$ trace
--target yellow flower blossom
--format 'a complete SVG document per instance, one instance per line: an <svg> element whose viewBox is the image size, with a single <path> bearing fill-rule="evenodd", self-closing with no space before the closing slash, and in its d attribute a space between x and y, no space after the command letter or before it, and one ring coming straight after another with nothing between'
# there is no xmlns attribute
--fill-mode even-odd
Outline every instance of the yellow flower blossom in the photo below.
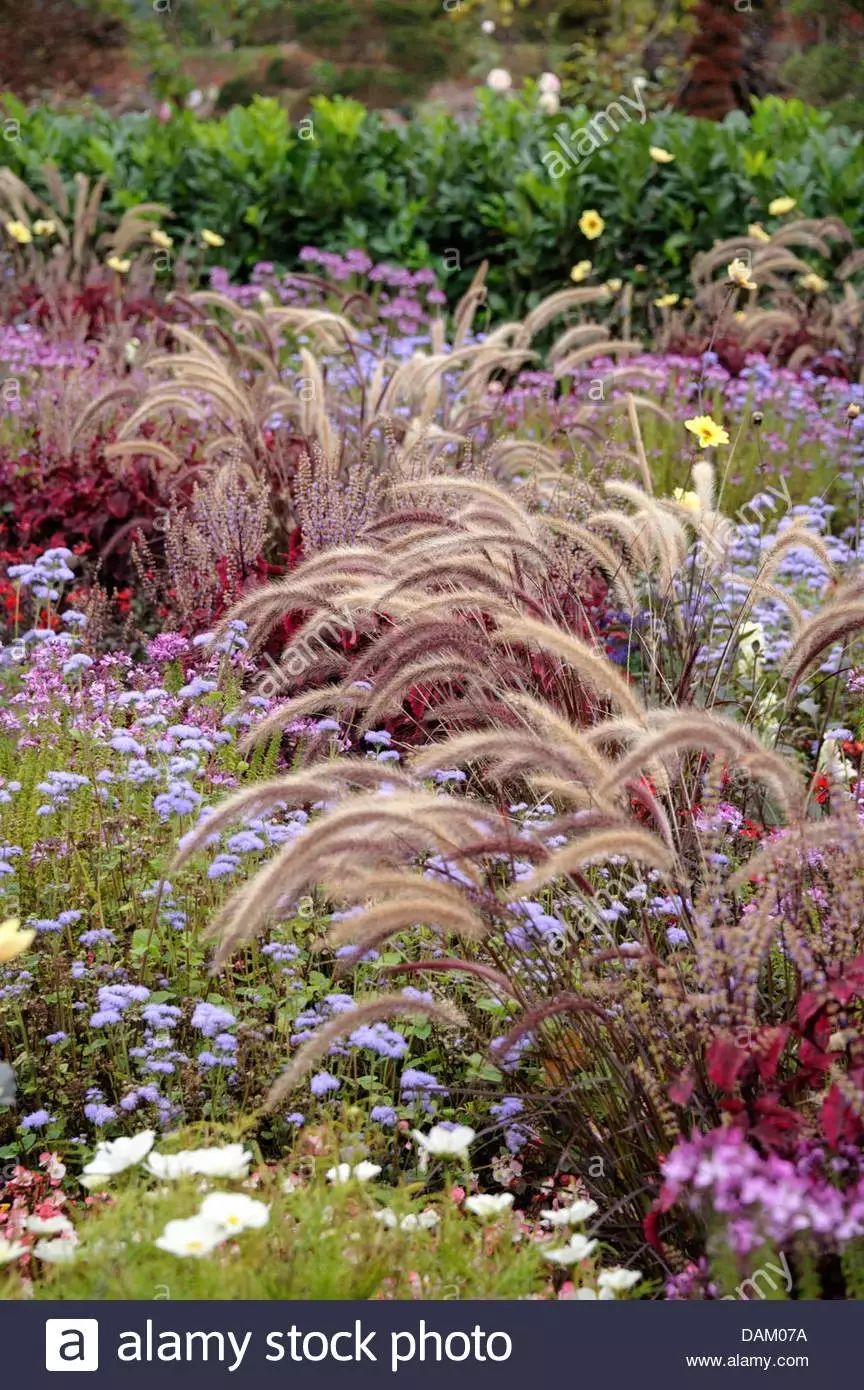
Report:
<svg viewBox="0 0 864 1390"><path fill-rule="evenodd" d="M131 260L114 254L107 258L106 265L119 274L126 274L129 270L131 266Z"/></svg>
<svg viewBox="0 0 864 1390"><path fill-rule="evenodd" d="M769 242L771 239L770 235L764 228L760 221L748 225L748 236L762 242Z"/></svg>
<svg viewBox="0 0 864 1390"><path fill-rule="evenodd" d="M769 214L773 216L781 216L791 211L797 204L797 200L787 195L774 198L769 204L768 209Z"/></svg>
<svg viewBox="0 0 864 1390"><path fill-rule="evenodd" d="M173 244L173 238L158 227L150 231L150 240L153 244L162 249L169 249Z"/></svg>
<svg viewBox="0 0 864 1390"><path fill-rule="evenodd" d="M698 496L695 492L676 487L673 491L674 500L687 509L696 512L701 511L701 505Z"/></svg>
<svg viewBox="0 0 864 1390"><path fill-rule="evenodd" d="M680 296L676 293L667 293L653 300L655 307L662 309L671 308L679 302Z"/></svg>
<svg viewBox="0 0 864 1390"><path fill-rule="evenodd" d="M13 240L22 245L29 244L32 240L32 235L30 229L21 220L9 220L4 224L6 232Z"/></svg>
<svg viewBox="0 0 864 1390"><path fill-rule="evenodd" d="M707 416L697 416L685 421L685 428L696 436L700 447L705 448L729 443L729 435L725 428L715 422L712 417Z"/></svg>
<svg viewBox="0 0 864 1390"><path fill-rule="evenodd" d="M649 154L652 160L659 164L667 164L675 161L675 155L669 151L662 147L652 145L649 148Z"/></svg>
<svg viewBox="0 0 864 1390"><path fill-rule="evenodd" d="M611 293L616 293L620 291L622 287L622 281L620 278L614 277L605 282L605 289Z"/></svg>
<svg viewBox="0 0 864 1390"><path fill-rule="evenodd" d="M802 288L816 294L822 294L828 287L828 281L815 272L811 271L799 278L799 283Z"/></svg>
<svg viewBox="0 0 864 1390"><path fill-rule="evenodd" d="M593 240L599 238L605 227L605 222L597 210L589 209L581 215L578 224L580 230L586 239Z"/></svg>
<svg viewBox="0 0 864 1390"><path fill-rule="evenodd" d="M209 247L216 248L224 246L226 240L221 235L209 229L206 228L201 231L201 240L203 244Z"/></svg>
<svg viewBox="0 0 864 1390"><path fill-rule="evenodd" d="M56 231L56 222L51 219L37 219L33 225L33 233L37 236L52 236Z"/></svg>
<svg viewBox="0 0 864 1390"><path fill-rule="evenodd" d="M575 283L579 283L586 278L591 272L593 263L589 260L581 260L572 267L570 273L570 277Z"/></svg>
<svg viewBox="0 0 864 1390"><path fill-rule="evenodd" d="M20 924L18 918L10 918L0 923L0 963L10 962L29 948L36 936L34 929L20 930Z"/></svg>
<svg viewBox="0 0 864 1390"><path fill-rule="evenodd" d="M757 288L757 284L751 277L751 271L747 262L740 258L736 257L727 265L727 276L738 288L753 290Z"/></svg>

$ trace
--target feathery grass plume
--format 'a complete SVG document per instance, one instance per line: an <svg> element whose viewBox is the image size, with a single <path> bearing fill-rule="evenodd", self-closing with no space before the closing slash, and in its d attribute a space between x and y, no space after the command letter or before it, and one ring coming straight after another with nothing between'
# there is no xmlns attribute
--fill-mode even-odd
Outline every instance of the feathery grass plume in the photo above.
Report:
<svg viewBox="0 0 864 1390"><path fill-rule="evenodd" d="M231 895L212 925L210 934L219 938L215 964L221 968L240 944L251 938L280 907L294 902L307 886L320 885L333 897L344 893L344 872L362 845L368 862L391 866L423 853L450 851L467 835L476 836L477 810L469 804L445 796L403 789L395 778L396 790L390 795L357 793L308 823L296 837L285 843L255 876Z"/></svg>
<svg viewBox="0 0 864 1390"><path fill-rule="evenodd" d="M768 786L784 811L793 817L801 815L804 791L801 775L792 763L764 747L755 736L730 719L706 710L672 710L654 712L652 721L661 725L658 730L645 732L633 749L616 764L614 773L598 789L598 796L614 796L621 785L658 760L666 764L679 762L683 754L710 751L731 761Z"/></svg>
<svg viewBox="0 0 864 1390"><path fill-rule="evenodd" d="M332 1043L352 1033L361 1026L388 1019L400 1014L415 1015L451 1028L462 1028L465 1023L464 1017L456 1007L448 1002L436 1002L402 996L379 996L361 1001L354 1008L344 1011L320 1026L313 1037L301 1045L288 1067L273 1085L265 1101L266 1108L272 1110L297 1086L321 1057L325 1056Z"/></svg>
<svg viewBox="0 0 864 1390"><path fill-rule="evenodd" d="M843 586L834 593L831 601L804 624L797 633L784 661L783 672L788 682L786 699L788 704L807 671L834 643L845 642L859 634L864 626L864 600L851 586Z"/></svg>
<svg viewBox="0 0 864 1390"><path fill-rule="evenodd" d="M558 656L577 673L578 677L596 695L608 701L638 723L644 717L644 708L636 693L601 652L574 635L549 623L541 623L525 617L500 625L493 639L502 643L535 645Z"/></svg>
<svg viewBox="0 0 864 1390"><path fill-rule="evenodd" d="M676 870L675 858L666 844L651 832L623 824L616 828L587 834L552 854L519 888L526 895L534 894L542 887L558 878L564 878L589 865L619 856L644 864L665 874L673 874Z"/></svg>
<svg viewBox="0 0 864 1390"><path fill-rule="evenodd" d="M365 760L327 759L303 769L243 788L212 809L198 824L184 836L171 866L172 870L178 869L199 851L213 834L219 834L234 822L261 814L281 802L294 805L327 801L345 787L371 788L386 782L410 787L410 780L398 769Z"/></svg>

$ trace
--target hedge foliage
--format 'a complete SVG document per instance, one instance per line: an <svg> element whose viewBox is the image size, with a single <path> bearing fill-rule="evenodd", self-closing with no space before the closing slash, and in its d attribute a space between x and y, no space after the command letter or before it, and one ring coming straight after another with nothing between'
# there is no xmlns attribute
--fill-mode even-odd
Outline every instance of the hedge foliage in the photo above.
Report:
<svg viewBox="0 0 864 1390"><path fill-rule="evenodd" d="M543 116L531 87L520 97L481 92L477 119L465 120L440 112L397 126L351 100L317 98L307 124L293 124L275 99L260 98L213 121L182 110L163 124L149 114L111 115L99 109L73 114L22 108L6 97L7 133L18 120L21 136L0 141L0 156L35 189L43 188L41 165L50 158L71 186L75 171L108 176L107 206L117 212L142 201L157 200L173 208L175 241L206 226L227 238L218 260L239 274L261 259L291 266L304 244L339 250L361 245L373 256L410 266L433 265L453 296L463 291L480 260L490 260L491 306L496 313L517 313L565 281L572 263L588 257L602 277L621 275L679 292L686 291L688 262L716 239L742 233L752 219L774 225L767 204L780 194L797 198L796 215L840 215L860 239L864 217L864 137L836 125L828 113L773 97L756 102L751 117L737 112L718 125L666 111L642 122L634 115L589 157L582 167L554 180L542 160L561 129L571 146L593 114L582 107ZM597 208L607 224L601 238L588 242L577 227L580 214ZM675 160L658 165L648 147L661 145Z"/></svg>

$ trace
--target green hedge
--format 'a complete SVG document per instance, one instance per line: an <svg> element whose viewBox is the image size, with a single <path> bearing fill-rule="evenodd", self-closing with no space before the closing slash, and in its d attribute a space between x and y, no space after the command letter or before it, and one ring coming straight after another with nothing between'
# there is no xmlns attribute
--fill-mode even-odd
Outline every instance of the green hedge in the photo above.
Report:
<svg viewBox="0 0 864 1390"><path fill-rule="evenodd" d="M718 125L667 112L625 125L578 170L554 180L541 160L558 128L577 131L592 115L582 108L541 116L530 90L522 99L481 92L479 117L467 122L442 112L395 128L351 100L318 98L314 105L314 139L304 139L275 100L259 98L210 122L183 111L164 124L143 113L115 118L102 111L69 115L5 104L20 124L20 138L0 140L0 157L35 188L41 186L40 165L50 157L70 183L76 171L108 176L108 206L117 212L140 201L158 200L173 208L175 237L207 226L225 235L227 245L217 256L237 275L261 259L291 266L304 244L338 251L360 245L377 259L436 268L449 292L460 293L483 257L491 262L492 308L513 314L566 281L572 262L590 257L601 276L628 275L671 290L685 291L690 258L718 238L742 233L754 218L773 225L766 206L781 193L795 196L802 214L842 216L860 240L864 215L864 141L831 121L830 114L772 97L756 103L751 118L737 112ZM597 208L607 223L601 239L588 243L578 229L579 215L585 208ZM674 163L655 164L648 146L659 145L674 153Z"/></svg>

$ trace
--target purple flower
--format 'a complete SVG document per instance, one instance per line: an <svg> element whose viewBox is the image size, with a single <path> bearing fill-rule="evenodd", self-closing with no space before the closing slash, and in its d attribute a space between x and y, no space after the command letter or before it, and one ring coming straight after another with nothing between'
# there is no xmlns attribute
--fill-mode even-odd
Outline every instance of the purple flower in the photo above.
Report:
<svg viewBox="0 0 864 1390"><path fill-rule="evenodd" d="M372 1108L370 1114L372 1121L386 1127L390 1127L396 1123L397 1115L396 1111L392 1107L385 1105L377 1105Z"/></svg>
<svg viewBox="0 0 864 1390"><path fill-rule="evenodd" d="M201 1001L196 1006L191 1019L191 1025L206 1037L214 1038L217 1033L236 1025L236 1020L229 1010L206 1001Z"/></svg>
<svg viewBox="0 0 864 1390"><path fill-rule="evenodd" d="M338 1090L342 1082L326 1071L320 1071L310 1080L310 1090L314 1096L319 1097L326 1095L329 1092Z"/></svg>
<svg viewBox="0 0 864 1390"><path fill-rule="evenodd" d="M43 1128L52 1123L53 1118L46 1109L39 1109L24 1116L20 1119L20 1128L26 1130L32 1130Z"/></svg>
<svg viewBox="0 0 864 1390"><path fill-rule="evenodd" d="M84 1106L85 1117L94 1125L98 1127L105 1125L116 1119L116 1111L112 1106L99 1102L93 1102Z"/></svg>

